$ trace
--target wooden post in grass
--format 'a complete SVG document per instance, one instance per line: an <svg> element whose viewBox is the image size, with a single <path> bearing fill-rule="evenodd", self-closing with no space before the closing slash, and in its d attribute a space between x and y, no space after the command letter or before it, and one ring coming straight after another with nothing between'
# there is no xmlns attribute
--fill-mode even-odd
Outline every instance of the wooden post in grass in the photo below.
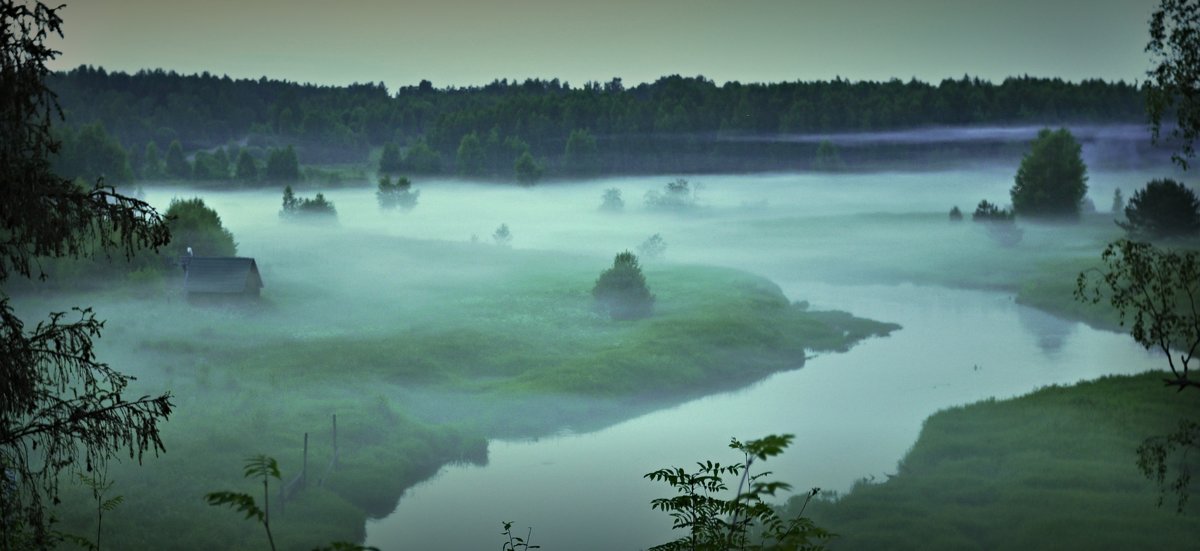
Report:
<svg viewBox="0 0 1200 551"><path fill-rule="evenodd" d="M307 431L304 435L304 440L303 459L301 479L301 488L306 488L307 486L308 440L308 435Z"/></svg>

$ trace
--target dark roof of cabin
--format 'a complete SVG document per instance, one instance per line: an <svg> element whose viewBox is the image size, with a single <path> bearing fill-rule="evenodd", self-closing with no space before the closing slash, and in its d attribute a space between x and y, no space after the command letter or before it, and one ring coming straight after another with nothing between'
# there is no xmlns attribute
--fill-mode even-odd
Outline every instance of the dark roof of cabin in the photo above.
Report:
<svg viewBox="0 0 1200 551"><path fill-rule="evenodd" d="M185 290L190 293L241 293L248 290L256 291L264 286L254 258L237 257L191 257L187 261Z"/></svg>

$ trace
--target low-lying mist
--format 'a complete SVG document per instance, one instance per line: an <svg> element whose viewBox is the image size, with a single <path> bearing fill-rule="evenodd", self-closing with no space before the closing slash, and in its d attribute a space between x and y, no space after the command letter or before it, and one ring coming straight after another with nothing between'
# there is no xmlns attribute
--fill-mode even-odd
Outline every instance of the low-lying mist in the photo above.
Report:
<svg viewBox="0 0 1200 551"><path fill-rule="evenodd" d="M322 530L306 526L302 512L280 527L303 546L336 530L343 540L361 540L364 516L386 517L409 486L432 475L448 461L487 464L487 438L525 438L597 430L699 395L739 388L770 373L801 366L806 354L843 350L858 340L898 328L821 310L842 310L886 322L926 307L902 301L938 295L908 286L892 301L886 289L903 285L1020 291L1052 267L1072 278L1080 262L1097 258L1102 244L1120 234L1109 212L1088 213L1078 225L1020 223L1020 240L1004 241L969 216L980 199L1006 204L1015 167L999 164L965 170L688 176L686 192L664 202L674 178L661 176L544 182L531 188L447 178L413 178L420 199L411 211L380 209L373 181L336 189L298 188L303 197L320 192L336 206L337 221L310 223L280 218L282 190L219 190L147 185L147 200L164 212L173 198L202 197L236 238L239 256L255 257L264 283L261 300L250 304L189 302L182 296L180 271L157 282L164 292L144 294L122 289L82 294L20 296L21 312L34 316L84 303L110 321L100 345L102 359L139 378L132 392L174 391L180 407L168 426L165 457L117 469L130 509L111 525L116 534L139 534L138 519L188 529L175 537L201 549L229 522L230 512L199 507L166 515L154 509L165 489L197 495L237 485L241 457L256 453L277 454L286 473L296 473L304 433L313 433L314 465L331 461L326 439L331 414L338 413L346 465L316 495L345 516L329 516ZM980 359L983 345L952 351L953 360L895 397L916 428L927 411L910 397L945 405L960 403L947 385L989 381L965 394L1021 392L1025 384ZM592 309L591 286L623 249L637 253L656 301L656 316L643 325L612 322ZM880 428L871 416L860 416L843 430L833 420L804 426L833 449L860 450L863 462L843 461L857 469L894 462L913 437L891 435L883 459L862 450ZM1072 326L1040 312L1022 311L1005 338L1026 333L1034 354L1079 358ZM1093 170L1088 197L1105 212L1116 187L1128 194L1158 174L1128 170ZM794 327L830 325L837 333L818 346L819 330L798 354L763 354L769 342L784 348L799 346L785 335L793 316L808 316ZM927 346L907 343L875 369L901 377L903 366L926 361ZM968 312L970 319L993 320L1013 315L1010 297L971 297L987 315ZM669 391L693 363L719 374L720 389L709 380ZM1049 375L1031 366L1030 385L1107 371L1094 365ZM607 191L618 190L623 208L600 209ZM794 475L826 471L808 464L787 464ZM674 371L651 372L660 349ZM712 434L714 450L729 436L755 437L759 434ZM779 310L765 325L749 313ZM820 401L812 388L813 403L832 410L841 400ZM858 384L827 370L821 380ZM948 219L954 205L968 215L963 222ZM503 224L511 238L500 244L493 236ZM503 519L463 519L486 528ZM624 355L628 350L652 351L643 359ZM252 525L235 538L256 538ZM969 371L975 362L986 364L987 372ZM591 375L607 368L605 381Z"/></svg>

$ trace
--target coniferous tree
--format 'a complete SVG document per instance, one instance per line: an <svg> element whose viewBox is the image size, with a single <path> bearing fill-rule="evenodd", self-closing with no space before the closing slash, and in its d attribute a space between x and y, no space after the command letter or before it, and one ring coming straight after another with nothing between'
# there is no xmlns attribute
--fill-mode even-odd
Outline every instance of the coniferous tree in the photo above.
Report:
<svg viewBox="0 0 1200 551"><path fill-rule="evenodd" d="M237 159L236 176L237 179L244 182L252 182L258 179L258 169L257 164L253 157L246 151L242 150L238 155Z"/></svg>
<svg viewBox="0 0 1200 551"><path fill-rule="evenodd" d="M602 272L592 291L598 309L615 320L630 320L648 317L652 314L655 297L650 291L635 254L628 251L616 254L612 267Z"/></svg>
<svg viewBox="0 0 1200 551"><path fill-rule="evenodd" d="M163 161L158 147L156 143L152 141L146 144L143 157L141 177L145 179L155 179L162 178L164 174L164 170Z"/></svg>
<svg viewBox="0 0 1200 551"><path fill-rule="evenodd" d="M564 157L564 163L569 170L585 173L594 170L597 151L597 143L593 135L586 129L574 129L569 135L565 146Z"/></svg>
<svg viewBox="0 0 1200 551"><path fill-rule="evenodd" d="M190 178L192 174L191 166L184 156L181 144L178 140L173 140L169 146L165 161L165 165L166 175L171 178L184 179Z"/></svg>
<svg viewBox="0 0 1200 551"><path fill-rule="evenodd" d="M483 146L478 136L474 131L463 136L458 147L456 159L457 169L458 173L463 176L478 176L483 174L485 158Z"/></svg>
<svg viewBox="0 0 1200 551"><path fill-rule="evenodd" d="M268 180L277 181L298 181L300 178L298 159L293 146L289 145L286 149L273 149L269 154L265 172L265 176Z"/></svg>
<svg viewBox="0 0 1200 551"><path fill-rule="evenodd" d="M404 162L404 166L409 170L417 174L433 174L441 172L441 157L439 153L431 148L424 139L419 139L409 147Z"/></svg>
<svg viewBox="0 0 1200 551"><path fill-rule="evenodd" d="M379 164L379 172L386 174L393 174L402 170L404 164L398 147L394 142L389 142L384 145Z"/></svg>
<svg viewBox="0 0 1200 551"><path fill-rule="evenodd" d="M1124 210L1127 222L1116 222L1134 238L1164 238L1193 236L1200 233L1200 198L1190 189L1173 179L1157 179L1149 182L1145 188L1135 191Z"/></svg>
<svg viewBox="0 0 1200 551"><path fill-rule="evenodd" d="M517 182L523 185L531 185L537 182L542 176L544 169L533 157L527 150L515 159L514 164L514 171Z"/></svg>

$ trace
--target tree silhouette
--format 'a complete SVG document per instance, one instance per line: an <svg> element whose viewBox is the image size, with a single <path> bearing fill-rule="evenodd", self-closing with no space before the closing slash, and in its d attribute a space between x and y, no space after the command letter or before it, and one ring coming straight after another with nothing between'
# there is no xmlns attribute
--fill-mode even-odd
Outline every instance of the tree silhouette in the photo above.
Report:
<svg viewBox="0 0 1200 551"><path fill-rule="evenodd" d="M630 320L648 317L652 314L655 298L648 288L636 255L628 251L616 254L612 267L601 273L592 291L598 309L616 320Z"/></svg>
<svg viewBox="0 0 1200 551"><path fill-rule="evenodd" d="M1135 192L1124 209L1127 222L1116 222L1133 237L1148 238L1186 237L1200 233L1200 200L1193 191L1182 184L1171 179L1157 179L1149 182L1145 188Z"/></svg>
<svg viewBox="0 0 1200 551"><path fill-rule="evenodd" d="M5 290L0 293L0 445L0 549L51 548L55 544L47 506L57 502L59 473L104 470L109 459L124 451L140 462L144 453L164 451L158 427L173 411L169 393L127 400L122 396L130 379L97 359L94 346L103 325L88 308L54 313L30 329L14 311ZM169 231L160 215L146 203L101 186L81 187L51 172L50 158L60 147L51 134L52 119L60 114L55 97L45 84L47 62L58 54L44 44L49 36L62 33L59 12L42 4L0 0L0 28L5 29L0 47L0 136L0 233L0 287L12 276L45 279L39 259L121 253L129 258L140 248L158 249L169 241Z"/></svg>
<svg viewBox="0 0 1200 551"><path fill-rule="evenodd" d="M1162 0L1159 7L1151 16L1150 27L1151 39L1146 47L1156 66L1148 72L1149 79L1146 83L1147 104L1154 140L1160 139L1163 117L1175 113L1176 124L1169 134L1178 141L1179 150L1171 157L1182 169L1187 169L1191 158L1195 155L1194 142L1200 135L1200 56L1195 52L1200 52L1200 4L1193 0Z"/></svg>
<svg viewBox="0 0 1200 551"><path fill-rule="evenodd" d="M1081 157L1081 146L1067 129L1063 128L1056 131L1042 129L1021 162L1011 193L1014 213L1019 216L1042 217L1079 218L1081 202L1087 190L1086 168Z"/></svg>

